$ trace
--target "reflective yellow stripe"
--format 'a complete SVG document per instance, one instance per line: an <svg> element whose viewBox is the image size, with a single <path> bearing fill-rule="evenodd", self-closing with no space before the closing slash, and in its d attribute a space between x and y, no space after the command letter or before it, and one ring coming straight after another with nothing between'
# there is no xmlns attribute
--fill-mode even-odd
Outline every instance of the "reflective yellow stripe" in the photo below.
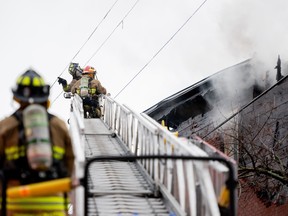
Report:
<svg viewBox="0 0 288 216"><path fill-rule="evenodd" d="M24 157L26 154L26 150L25 146L20 146L19 153L19 154L20 157Z"/></svg>
<svg viewBox="0 0 288 216"><path fill-rule="evenodd" d="M20 76L17 80L17 84L21 84L22 85L27 86L31 85L31 78L28 76L22 77L24 76ZM45 85L45 83L43 79L44 78L38 77L34 77L32 82L32 86L36 87L40 87Z"/></svg>
<svg viewBox="0 0 288 216"><path fill-rule="evenodd" d="M59 153L60 154L64 154L65 153L65 149L61 147L57 146L53 146L53 151Z"/></svg>
<svg viewBox="0 0 288 216"><path fill-rule="evenodd" d="M63 87L63 90L66 91L67 91L71 88L70 85L65 85L67 86Z"/></svg>
<svg viewBox="0 0 288 216"><path fill-rule="evenodd" d="M44 86L45 85L44 80L40 77L34 77L33 80L33 86L36 87Z"/></svg>
<svg viewBox="0 0 288 216"><path fill-rule="evenodd" d="M57 154L54 153L53 156L53 158L60 160L63 158L63 155Z"/></svg>
<svg viewBox="0 0 288 216"><path fill-rule="evenodd" d="M13 146L5 149L5 153L6 155L11 154L13 154L18 151L18 146Z"/></svg>
<svg viewBox="0 0 288 216"><path fill-rule="evenodd" d="M24 157L26 155L25 150L25 146L20 146L20 150L17 145L12 147L8 148L5 149L5 153L7 160L15 160L19 158L20 157ZM62 159L65 153L65 149L58 146L53 146L53 157L56 159Z"/></svg>
<svg viewBox="0 0 288 216"><path fill-rule="evenodd" d="M91 94L95 94L96 92L96 88L91 88Z"/></svg>
<svg viewBox="0 0 288 216"><path fill-rule="evenodd" d="M54 197L38 197L11 199L7 198L7 209L10 210L65 210L65 203L69 203L64 201L66 200L62 197L52 196Z"/></svg>
<svg viewBox="0 0 288 216"><path fill-rule="evenodd" d="M17 84L20 84L22 79L24 78L21 76L19 78L18 76L17 82L16 80Z"/></svg>
<svg viewBox="0 0 288 216"><path fill-rule="evenodd" d="M53 157L56 159L62 159L65 153L65 149L61 147L57 146L53 146Z"/></svg>
<svg viewBox="0 0 288 216"><path fill-rule="evenodd" d="M14 147L7 148L5 149L5 153L7 160L13 160L17 159L22 156L25 156L25 148L24 146L20 146L20 150L18 147L19 146L12 146Z"/></svg>
<svg viewBox="0 0 288 216"><path fill-rule="evenodd" d="M22 79L20 84L22 85L29 86L31 82L31 81L30 77L23 77L23 79Z"/></svg>

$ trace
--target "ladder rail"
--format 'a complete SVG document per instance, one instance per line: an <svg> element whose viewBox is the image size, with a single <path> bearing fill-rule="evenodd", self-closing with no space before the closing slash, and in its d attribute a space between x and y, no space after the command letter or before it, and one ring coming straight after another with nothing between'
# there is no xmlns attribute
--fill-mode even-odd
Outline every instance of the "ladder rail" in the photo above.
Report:
<svg viewBox="0 0 288 216"><path fill-rule="evenodd" d="M209 155L207 153L195 145L189 145L184 141L176 137L170 132L152 119L147 115L143 113L139 114L126 105L121 105L111 98L107 97L104 103L104 122L111 127L119 138L125 143L122 137L129 137L128 140L133 140L127 146L133 154L138 156L143 155L161 154L176 155L207 156ZM183 185L179 183L184 182L182 173L188 173L186 162L173 164L169 159L166 164L162 165L161 161L145 159L141 162L143 166L155 182L157 188L161 187L167 189L168 193L177 199L178 204L185 210L187 209L187 204L185 198L185 190L183 190ZM200 183L203 197L206 197L205 206L210 212L211 215L219 215L219 209L217 203L217 198L213 187L213 183L210 176L209 168L222 167L222 176L227 177L228 168L225 168L222 164L193 162L193 166L188 169L195 169L194 173ZM105 116L108 116L116 121L119 117L122 124L111 124ZM174 170L179 177L178 181L173 180L173 174L169 171ZM130 122L131 127L125 127L129 130L122 130L124 123ZM197 185L190 185L194 183L188 182L186 186L188 188L195 188ZM176 192L172 190L173 186L176 182L178 183ZM188 195L190 200L187 202L196 202L196 200L191 201L190 194ZM110 107L112 103L114 107ZM155 168L159 166L159 170ZM121 109L125 110L122 113ZM196 207L195 203L192 205Z"/></svg>
<svg viewBox="0 0 288 216"><path fill-rule="evenodd" d="M71 99L71 104L70 115L69 126L70 124L69 130L72 142L73 150L75 156L74 165L74 175L76 179L81 179L84 177L85 157L85 147L84 142L85 144L84 135L84 122L83 118L84 114L82 100L79 95L75 94ZM84 216L84 187L78 187L70 193L73 201L77 203L77 207L74 203L73 207L73 214L79 216Z"/></svg>
<svg viewBox="0 0 288 216"><path fill-rule="evenodd" d="M159 124L147 115L143 113L139 114L127 106L120 104L109 96L104 95L100 98L103 117L103 121L117 137L130 151L133 157L143 157L137 160L147 174L155 183L155 194L160 192L170 207L181 215L220 215L217 199L216 190L211 177L211 168L215 172L222 176L223 180L226 181L229 174L229 169L221 163L205 161L205 162L196 161L180 160L176 162L170 159L164 160L160 157L150 158L142 156L149 155L186 156L208 158L208 154L197 146L192 143L187 144L187 140L180 139ZM81 103L74 101L71 114L75 116L73 121L77 121L78 126L82 125L83 118L77 118L77 116L83 116L81 112ZM83 145L82 139L84 136L79 126L78 131L80 138L72 137L73 145ZM83 149L76 154L84 155ZM82 99L74 96L73 100ZM201 196L201 203L197 198ZM76 127L74 123L71 127ZM80 208L84 209L83 204ZM203 205L205 210L202 212ZM76 215L84 215L82 213Z"/></svg>
<svg viewBox="0 0 288 216"><path fill-rule="evenodd" d="M191 161L219 161L224 163L227 167L229 171L228 179L227 182L227 186L230 190L231 191L230 196L231 198L235 195L236 181L234 177L235 176L233 164L229 161L223 158L219 157L194 156L180 155L147 155L135 156L131 155L121 156L113 156L110 155L106 156L99 156L92 158L90 158L87 162L85 166L85 177L83 180L84 184L85 198L84 204L85 202L85 216L89 215L88 214L88 200L89 194L88 187L88 183L89 167L90 167L92 163L99 161L111 160L120 161L132 161L144 159L149 159L153 160L156 159L173 160L180 161L178 160ZM229 210L231 216L236 215L236 208L235 203L232 198ZM176 213L176 215L192 215L190 214L183 213L183 210L179 209L173 209L174 213ZM207 215L207 211L206 213L204 212L205 213L200 215ZM211 212L208 212L209 216ZM193 211L196 212L195 208ZM198 215L200 214L196 214L194 215ZM203 176L206 177L208 176Z"/></svg>

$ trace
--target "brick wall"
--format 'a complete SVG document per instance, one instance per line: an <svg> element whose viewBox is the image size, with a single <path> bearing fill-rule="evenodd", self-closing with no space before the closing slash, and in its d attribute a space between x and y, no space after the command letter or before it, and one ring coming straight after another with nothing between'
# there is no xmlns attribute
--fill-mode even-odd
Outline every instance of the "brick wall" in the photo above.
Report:
<svg viewBox="0 0 288 216"><path fill-rule="evenodd" d="M287 203L283 205L277 206L273 204L267 208L264 203L257 197L255 193L249 193L249 196L248 194L241 196L238 202L238 216L287 216L288 214L288 203Z"/></svg>

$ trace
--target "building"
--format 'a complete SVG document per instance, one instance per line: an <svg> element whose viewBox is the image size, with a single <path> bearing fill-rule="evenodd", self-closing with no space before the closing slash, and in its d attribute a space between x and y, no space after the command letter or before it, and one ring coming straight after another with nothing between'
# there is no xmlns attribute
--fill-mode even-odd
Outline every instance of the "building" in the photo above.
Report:
<svg viewBox="0 0 288 216"><path fill-rule="evenodd" d="M201 137L220 150L238 161L240 190L239 209L239 215L250 215L251 211L255 215L284 215L280 212L288 211L287 194L288 175L287 164L288 143L286 142L288 134L288 115L286 115L288 96L287 92L288 86L287 76L282 75L280 57L274 71L267 70L255 60L250 59L218 72L183 90L161 101L144 112L160 123L163 119L171 131L178 131L179 135L190 138L196 135ZM253 203L257 203L257 211ZM269 172L274 175L269 177Z"/></svg>

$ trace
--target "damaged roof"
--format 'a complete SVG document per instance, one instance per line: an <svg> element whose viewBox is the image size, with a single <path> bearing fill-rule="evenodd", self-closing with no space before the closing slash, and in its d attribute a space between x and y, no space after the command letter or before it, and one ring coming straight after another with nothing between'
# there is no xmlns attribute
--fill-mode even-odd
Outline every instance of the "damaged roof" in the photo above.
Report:
<svg viewBox="0 0 288 216"><path fill-rule="evenodd" d="M166 124L170 127L175 128L182 122L192 117L192 118L198 115L203 115L212 109L213 105L209 102L211 98L216 98L215 89L213 82L214 80L221 79L229 73L235 73L235 71L243 73L247 72L250 65L251 58L240 63L228 68L222 70L192 85L164 99L158 103L144 111L144 112L152 118L161 123L161 120L165 120Z"/></svg>

